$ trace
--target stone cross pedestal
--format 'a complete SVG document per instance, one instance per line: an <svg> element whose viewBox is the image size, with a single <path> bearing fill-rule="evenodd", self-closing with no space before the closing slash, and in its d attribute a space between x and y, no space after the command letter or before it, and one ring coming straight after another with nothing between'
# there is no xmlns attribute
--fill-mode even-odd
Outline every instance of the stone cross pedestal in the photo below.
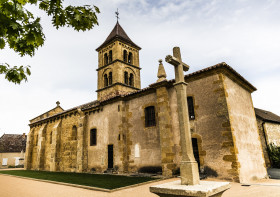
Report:
<svg viewBox="0 0 280 197"><path fill-rule="evenodd" d="M193 150L192 145L190 128L189 121L187 99L187 84L184 79L184 75L183 71L188 71L189 67L188 65L182 62L180 51L180 47L173 47L173 56L170 55L166 56L166 61L174 66L175 70L175 82L174 86L176 90L177 98L177 104L179 123L182 156L182 160L180 166L180 170L181 180L150 187L150 191L156 194L161 197L173 197L194 196L217 197L221 196L224 191L230 188L230 184L228 182L200 181L199 176L198 166L193 154Z"/></svg>
<svg viewBox="0 0 280 197"><path fill-rule="evenodd" d="M150 187L150 192L154 193L161 197L221 197L224 192L228 189L230 188L230 183L226 182L203 181L200 182L200 184L187 186L188 185L182 185L180 180L176 181L175 181L155 186Z"/></svg>

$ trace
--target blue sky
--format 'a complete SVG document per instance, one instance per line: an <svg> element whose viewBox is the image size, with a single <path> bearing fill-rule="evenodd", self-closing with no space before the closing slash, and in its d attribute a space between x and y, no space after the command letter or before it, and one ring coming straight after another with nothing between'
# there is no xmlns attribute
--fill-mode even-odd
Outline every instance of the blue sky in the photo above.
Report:
<svg viewBox="0 0 280 197"><path fill-rule="evenodd" d="M158 59L163 59L166 55L171 53L174 46L181 47L183 61L190 65L191 72L222 62L226 62L256 87L258 90L252 94L254 105L259 108L269 110L280 115L280 66L280 1L272 0L230 0L226 1L218 0L162 0L158 1L136 0L126 0L76 1L72 0L67 2L78 4L94 4L100 8L99 21L100 25L87 32L77 32L68 28L62 28L58 30L52 27L50 18L40 11L33 7L29 8L41 17L46 39L45 45L37 51L34 57L21 57L9 49L0 50L0 62L7 62L13 65L31 65L32 74L27 83L15 85L4 80L3 76L0 76L0 87L1 91L0 104L0 136L4 133L28 133L28 120L54 107L57 100L61 101L61 106L67 109L96 99L97 75L96 71L97 65L97 54L95 50L107 37L116 23L115 12L118 7L121 25L132 40L141 47L140 56L141 75L143 88L156 81ZM174 78L173 67L164 62L168 80Z"/></svg>

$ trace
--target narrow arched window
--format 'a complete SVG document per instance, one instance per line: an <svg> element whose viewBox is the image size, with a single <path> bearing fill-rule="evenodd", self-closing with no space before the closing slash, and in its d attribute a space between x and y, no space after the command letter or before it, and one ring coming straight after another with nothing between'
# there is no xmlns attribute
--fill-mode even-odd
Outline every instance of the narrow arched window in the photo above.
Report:
<svg viewBox="0 0 280 197"><path fill-rule="evenodd" d="M134 77L132 73L131 72L129 79L129 85L133 87L134 87Z"/></svg>
<svg viewBox="0 0 280 197"><path fill-rule="evenodd" d="M52 144L52 131L50 134L50 144Z"/></svg>
<svg viewBox="0 0 280 197"><path fill-rule="evenodd" d="M109 53L109 63L113 62L112 61L112 50L110 50Z"/></svg>
<svg viewBox="0 0 280 197"><path fill-rule="evenodd" d="M108 85L108 78L106 73L104 76L104 87L107 87Z"/></svg>
<svg viewBox="0 0 280 197"><path fill-rule="evenodd" d="M109 72L109 85L112 85L112 72Z"/></svg>
<svg viewBox="0 0 280 197"><path fill-rule="evenodd" d="M131 52L129 52L128 59L128 63L132 64L133 62L133 56Z"/></svg>
<svg viewBox="0 0 280 197"><path fill-rule="evenodd" d="M145 127L149 127L154 126L156 125L155 112L155 107L153 106L148 106L150 107L146 107L145 110Z"/></svg>
<svg viewBox="0 0 280 197"><path fill-rule="evenodd" d="M72 128L72 135L71 136L72 140L77 140L77 127L74 125Z"/></svg>
<svg viewBox="0 0 280 197"><path fill-rule="evenodd" d="M126 62L127 62L127 51L125 49L123 52L123 61Z"/></svg>
<svg viewBox="0 0 280 197"><path fill-rule="evenodd" d="M191 97L187 97L188 110L189 114L189 118L190 120L194 120L195 119L195 115L194 106L193 97L189 96Z"/></svg>
<svg viewBox="0 0 280 197"><path fill-rule="evenodd" d="M94 146L97 145L97 130L95 129L91 129L90 132L90 146Z"/></svg>
<svg viewBox="0 0 280 197"><path fill-rule="evenodd" d="M104 55L104 65L107 65L108 63L108 56L106 52Z"/></svg>
<svg viewBox="0 0 280 197"><path fill-rule="evenodd" d="M124 82L127 86L128 84L128 72L125 71L124 74Z"/></svg>

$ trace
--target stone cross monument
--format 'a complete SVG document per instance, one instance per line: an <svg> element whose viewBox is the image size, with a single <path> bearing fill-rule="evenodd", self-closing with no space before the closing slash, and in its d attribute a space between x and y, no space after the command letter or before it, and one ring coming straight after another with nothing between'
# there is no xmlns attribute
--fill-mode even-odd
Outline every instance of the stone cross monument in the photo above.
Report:
<svg viewBox="0 0 280 197"><path fill-rule="evenodd" d="M161 197L200 197L204 196L211 197L221 197L224 191L230 188L230 184L227 182L201 181L199 181L199 175L197 162L195 161L193 153L191 137L189 121L187 99L187 83L185 83L183 71L188 71L189 67L187 64L183 63L181 59L180 48L175 46L173 49L173 56L170 55L166 56L166 61L174 66L175 70L175 82L174 86L176 90L177 96L177 100L178 112L180 135L181 141L182 159L180 167L181 180L177 180L172 182L168 182L160 185L151 186L149 191ZM160 80L158 82L163 81L166 76L165 72L161 71L164 69L160 61L158 76Z"/></svg>
<svg viewBox="0 0 280 197"><path fill-rule="evenodd" d="M179 47L173 47L173 56L169 55L165 58L166 62L174 66L175 72L175 82L174 86L176 90L179 122L180 133L181 143L182 159L180 167L181 183L183 185L194 185L199 184L199 176L198 165L194 157L193 152L191 137L189 121L188 109L187 100L187 84L184 79L184 75L183 71L189 71L189 66L182 62L181 55Z"/></svg>

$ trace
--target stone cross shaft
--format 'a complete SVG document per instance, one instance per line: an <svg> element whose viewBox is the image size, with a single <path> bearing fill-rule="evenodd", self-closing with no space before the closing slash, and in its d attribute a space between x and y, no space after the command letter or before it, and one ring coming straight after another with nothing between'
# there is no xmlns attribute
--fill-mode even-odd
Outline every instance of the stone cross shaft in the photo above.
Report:
<svg viewBox="0 0 280 197"><path fill-rule="evenodd" d="M181 61L180 47L173 47L173 56L169 55L165 58L166 62L174 66L175 72L175 79L176 83L174 85L176 90L177 98L178 113L180 133L181 143L182 159L180 167L181 183L183 185L194 185L199 184L199 175L197 162L195 160L193 153L190 128L188 111L187 98L187 83L185 83L183 71L187 71L189 68L189 66Z"/></svg>

